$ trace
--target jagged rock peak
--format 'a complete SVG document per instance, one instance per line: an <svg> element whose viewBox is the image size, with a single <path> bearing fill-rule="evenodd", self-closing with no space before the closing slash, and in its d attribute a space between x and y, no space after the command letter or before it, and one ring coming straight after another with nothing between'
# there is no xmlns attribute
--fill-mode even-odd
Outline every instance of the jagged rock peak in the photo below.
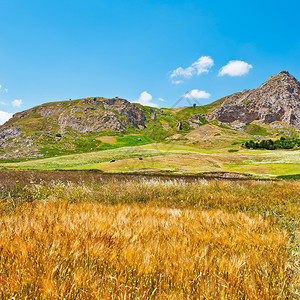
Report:
<svg viewBox="0 0 300 300"><path fill-rule="evenodd" d="M268 80L259 87L252 90L245 90L227 97L220 108L217 108L213 113L211 117L220 121L229 123L234 122L249 123L256 121L263 123L270 123L276 121L284 122L295 127L300 127L300 84L298 80L287 71L282 71L276 75L271 76Z"/></svg>
<svg viewBox="0 0 300 300"><path fill-rule="evenodd" d="M292 75L289 72L284 70L284 71L279 72L279 73L268 78L268 80L264 83L273 83L277 81L280 82L292 82L300 84L298 80Z"/></svg>
<svg viewBox="0 0 300 300"><path fill-rule="evenodd" d="M281 74L288 75L293 77L288 71L284 70L278 73L280 74L277 75Z"/></svg>

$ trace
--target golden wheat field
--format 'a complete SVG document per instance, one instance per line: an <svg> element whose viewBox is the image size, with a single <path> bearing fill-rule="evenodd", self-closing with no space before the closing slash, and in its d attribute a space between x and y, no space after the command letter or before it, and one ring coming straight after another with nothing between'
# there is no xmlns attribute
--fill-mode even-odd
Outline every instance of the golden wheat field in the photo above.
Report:
<svg viewBox="0 0 300 300"><path fill-rule="evenodd" d="M300 182L274 181L212 180L172 177L106 175L93 173L70 172L2 171L0 176L0 292L2 299L239 299L297 299L299 295L299 216Z"/></svg>

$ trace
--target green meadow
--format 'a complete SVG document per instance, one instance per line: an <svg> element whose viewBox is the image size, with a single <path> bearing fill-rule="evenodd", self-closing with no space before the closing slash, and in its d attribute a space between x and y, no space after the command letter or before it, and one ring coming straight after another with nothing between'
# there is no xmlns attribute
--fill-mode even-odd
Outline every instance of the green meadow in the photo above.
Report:
<svg viewBox="0 0 300 300"><path fill-rule="evenodd" d="M300 150L259 150L237 149L233 151L231 148L219 149L203 149L196 147L172 143L166 144L158 143L154 143L137 146L128 146L126 145L136 143L137 136L130 136L125 139L118 137L110 144L111 149L101 150L89 153L73 154L27 161L13 162L4 162L0 163L0 168L5 169L60 170L96 170L100 172L117 173L163 173L186 174L200 174L204 172L235 172L261 176L266 177L271 177L287 175L295 175L300 173ZM148 140L140 138L140 143L146 143Z"/></svg>

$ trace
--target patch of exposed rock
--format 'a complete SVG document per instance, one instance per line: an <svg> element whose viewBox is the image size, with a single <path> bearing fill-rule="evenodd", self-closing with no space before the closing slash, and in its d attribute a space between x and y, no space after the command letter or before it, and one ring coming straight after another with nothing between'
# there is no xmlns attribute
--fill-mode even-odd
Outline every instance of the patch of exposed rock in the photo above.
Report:
<svg viewBox="0 0 300 300"><path fill-rule="evenodd" d="M12 148L13 147L15 143L14 138L20 135L21 127L19 126L3 126L0 131L0 148L4 145L5 145L9 144Z"/></svg>
<svg viewBox="0 0 300 300"><path fill-rule="evenodd" d="M197 128L204 123L201 120L201 118L205 118L207 116L203 114L197 114L192 116L191 116L188 121L189 125L193 127L193 128Z"/></svg>
<svg viewBox="0 0 300 300"><path fill-rule="evenodd" d="M117 98L109 99L89 98L81 101L82 105L74 106L71 111L65 111L59 115L58 120L62 132L64 132L65 128L69 127L81 133L91 132L112 131L122 132L132 126L139 128L144 128L146 119L143 111L134 104L124 99Z"/></svg>
<svg viewBox="0 0 300 300"><path fill-rule="evenodd" d="M180 131L181 130L183 125L181 121L178 121L176 127L177 131Z"/></svg>
<svg viewBox="0 0 300 300"><path fill-rule="evenodd" d="M117 111L120 114L126 117L128 122L134 126L135 127L144 126L145 124L146 118L142 110L139 108L134 104L124 99L117 98L113 98L113 99L104 100L103 103L105 109Z"/></svg>
<svg viewBox="0 0 300 300"><path fill-rule="evenodd" d="M151 118L153 121L157 121L157 117L155 111L151 116Z"/></svg>
<svg viewBox="0 0 300 300"><path fill-rule="evenodd" d="M230 123L237 121L244 123L250 123L254 121L258 121L262 123L270 123L276 121L284 122L294 127L300 127L300 82L286 71L279 72L279 74L272 76L258 88L253 90L245 90L227 97L220 107L215 110L208 118L209 120L215 119L225 123Z"/></svg>

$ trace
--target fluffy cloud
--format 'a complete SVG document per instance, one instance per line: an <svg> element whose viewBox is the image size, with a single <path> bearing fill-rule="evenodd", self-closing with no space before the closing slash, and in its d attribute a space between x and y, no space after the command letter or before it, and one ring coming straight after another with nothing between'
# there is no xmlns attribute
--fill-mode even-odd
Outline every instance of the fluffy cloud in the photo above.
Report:
<svg viewBox="0 0 300 300"><path fill-rule="evenodd" d="M170 78L179 77L190 78L195 75L199 75L203 73L207 73L209 70L214 64L214 63L213 59L209 56L202 56L190 66L184 69L185 68L180 67L171 72Z"/></svg>
<svg viewBox="0 0 300 300"><path fill-rule="evenodd" d="M22 103L22 100L20 99L16 99L12 101L12 106L15 107L21 107Z"/></svg>
<svg viewBox="0 0 300 300"><path fill-rule="evenodd" d="M233 77L237 76L241 76L247 74L253 67L253 66L243 61L236 60L234 61L229 61L229 63L221 68L219 72L219 76L221 76L228 75Z"/></svg>
<svg viewBox="0 0 300 300"><path fill-rule="evenodd" d="M146 91L145 91L141 93L139 99L135 102L138 103L139 103L145 106L158 107L156 103L151 102L152 100L152 95L150 94Z"/></svg>
<svg viewBox="0 0 300 300"><path fill-rule="evenodd" d="M12 116L12 114L7 112L1 111L0 109L0 125L4 124L5 122L9 120Z"/></svg>
<svg viewBox="0 0 300 300"><path fill-rule="evenodd" d="M205 91L203 91L196 89L194 89L189 92L184 94L183 96L184 98L195 99L206 99L210 97L211 95Z"/></svg>
<svg viewBox="0 0 300 300"><path fill-rule="evenodd" d="M202 56L195 62L191 65L196 69L197 73L197 75L199 75L203 73L208 73L209 69L214 65L214 63L213 59L209 56Z"/></svg>

